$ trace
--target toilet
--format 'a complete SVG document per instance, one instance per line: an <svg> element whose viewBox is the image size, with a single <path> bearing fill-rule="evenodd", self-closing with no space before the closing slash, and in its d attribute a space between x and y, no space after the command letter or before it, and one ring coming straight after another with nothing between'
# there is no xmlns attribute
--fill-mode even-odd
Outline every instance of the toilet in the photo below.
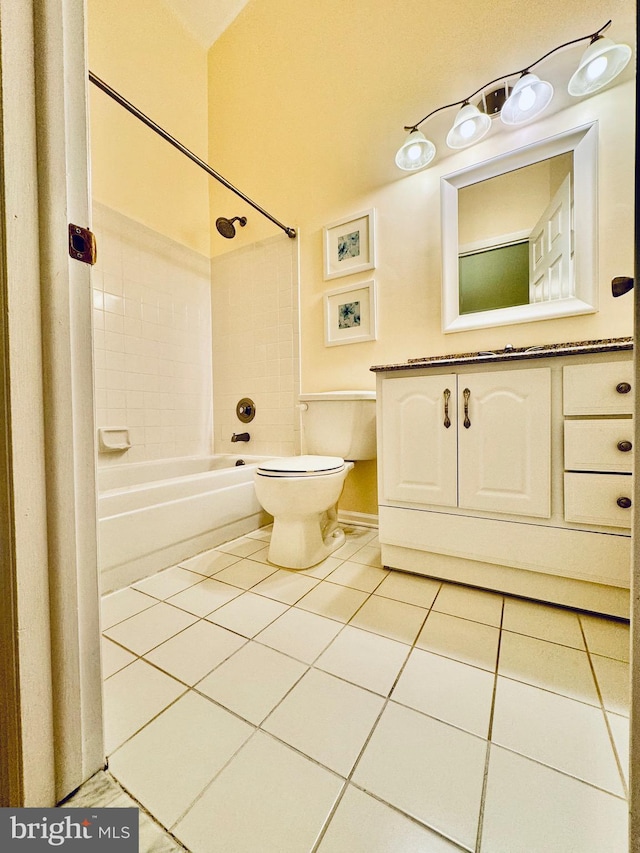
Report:
<svg viewBox="0 0 640 853"><path fill-rule="evenodd" d="M285 568L304 569L319 563L344 543L346 534L337 524L337 504L347 476L356 461L374 459L376 455L375 391L341 391L300 395L303 455L271 459L259 465L254 476L256 495L261 505L274 519L268 557L269 562Z"/></svg>

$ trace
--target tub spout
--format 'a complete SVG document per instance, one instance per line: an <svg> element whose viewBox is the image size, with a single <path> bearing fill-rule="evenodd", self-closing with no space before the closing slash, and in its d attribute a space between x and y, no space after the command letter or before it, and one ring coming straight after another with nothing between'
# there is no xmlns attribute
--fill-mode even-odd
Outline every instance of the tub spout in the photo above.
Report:
<svg viewBox="0 0 640 853"><path fill-rule="evenodd" d="M239 434L233 433L231 439L232 442L248 442L250 439L250 435L247 431Z"/></svg>

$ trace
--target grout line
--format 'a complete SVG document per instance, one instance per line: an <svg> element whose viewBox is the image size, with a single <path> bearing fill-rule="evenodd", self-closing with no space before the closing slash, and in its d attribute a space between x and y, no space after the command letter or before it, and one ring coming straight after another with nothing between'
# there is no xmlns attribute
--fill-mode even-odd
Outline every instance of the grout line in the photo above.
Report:
<svg viewBox="0 0 640 853"><path fill-rule="evenodd" d="M629 793L629 789L622 766L622 762L614 739L603 696L597 676L591 653L582 622L581 615L578 613L578 620L585 644L587 657L594 681L607 732L622 785L625 797L628 801Z"/></svg>
<svg viewBox="0 0 640 853"><path fill-rule="evenodd" d="M495 704L497 691L499 666L504 616L505 601L503 596L502 602L498 640L498 646L496 652L496 657L491 705L488 729L486 738L487 744L485 756L485 763L478 821L475 850L479 853L481 846L488 781L490 757L492 745L493 724L495 711Z"/></svg>

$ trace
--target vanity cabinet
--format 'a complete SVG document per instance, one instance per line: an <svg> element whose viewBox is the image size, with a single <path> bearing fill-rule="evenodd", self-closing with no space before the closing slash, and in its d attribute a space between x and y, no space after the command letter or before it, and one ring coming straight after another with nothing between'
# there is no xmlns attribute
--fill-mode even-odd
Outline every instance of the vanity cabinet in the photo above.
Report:
<svg viewBox="0 0 640 853"><path fill-rule="evenodd" d="M382 436L381 452L382 496L388 500L420 505L433 505L541 517L550 516L550 372L548 368L514 371L405 377L384 383L381 400Z"/></svg>
<svg viewBox="0 0 640 853"><path fill-rule="evenodd" d="M625 350L550 354L536 352L535 359L493 359L491 363L465 356L377 369L379 535L384 566L617 616L628 616L630 550L633 420L631 345Z"/></svg>

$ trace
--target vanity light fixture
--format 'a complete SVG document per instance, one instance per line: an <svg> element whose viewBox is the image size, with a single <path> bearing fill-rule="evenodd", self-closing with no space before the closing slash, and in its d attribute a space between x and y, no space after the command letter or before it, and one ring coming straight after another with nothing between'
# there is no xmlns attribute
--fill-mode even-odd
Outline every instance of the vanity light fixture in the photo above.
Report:
<svg viewBox="0 0 640 853"><path fill-rule="evenodd" d="M488 82L464 99L436 108L415 124L404 128L409 134L397 153L395 160L397 166L404 171L415 171L428 165L435 157L436 147L418 128L435 114L456 106L460 107L445 141L449 148L458 149L474 144L485 136L491 128L491 118L499 114L504 125L512 126L531 121L543 112L552 100L554 90L552 84L541 79L530 70L558 51L582 41L591 40L568 84L568 93L577 97L592 94L609 83L621 73L631 57L631 47L617 43L601 35L612 25L610 20L595 33L572 40L554 48L523 69L507 74ZM476 106L470 102L478 95L483 96ZM518 77L512 86L506 81ZM490 89L498 83L502 83L497 89Z"/></svg>

